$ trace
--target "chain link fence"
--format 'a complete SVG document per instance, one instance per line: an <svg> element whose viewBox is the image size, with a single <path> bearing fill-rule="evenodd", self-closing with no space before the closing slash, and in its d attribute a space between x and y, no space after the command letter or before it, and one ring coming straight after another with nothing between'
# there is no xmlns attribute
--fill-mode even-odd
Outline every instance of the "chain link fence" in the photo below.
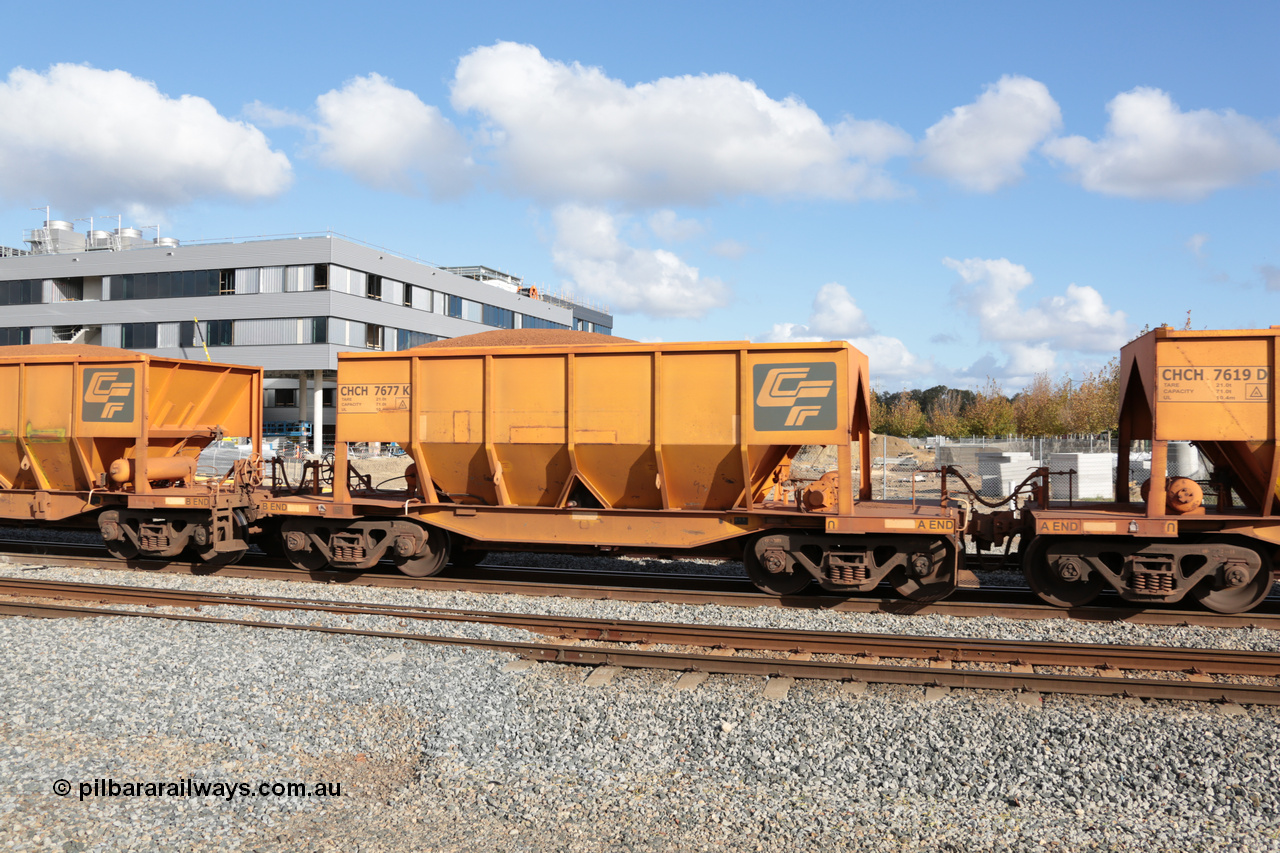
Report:
<svg viewBox="0 0 1280 853"><path fill-rule="evenodd" d="M993 437L956 440L927 440L874 436L870 446L872 497L877 500L939 499L941 492L941 466L954 468L983 499L999 500L1007 496L1039 468L1050 468L1050 500L1080 502L1114 500L1118 445L1113 435L1072 437ZM1168 475L1186 477L1199 481L1209 496L1210 465L1189 442L1169 442ZM837 467L836 447L804 447L792 463L792 481L801 487ZM1132 442L1128 478L1132 499L1139 500L1139 489L1150 477L1150 442ZM949 492L954 496L966 491L958 477L948 478ZM858 449L855 443L853 453L855 482L860 478Z"/></svg>

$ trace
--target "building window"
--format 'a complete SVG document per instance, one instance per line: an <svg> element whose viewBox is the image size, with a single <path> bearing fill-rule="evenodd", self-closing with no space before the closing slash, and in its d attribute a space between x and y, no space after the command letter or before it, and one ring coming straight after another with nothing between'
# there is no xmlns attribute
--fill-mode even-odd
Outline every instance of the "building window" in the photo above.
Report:
<svg viewBox="0 0 1280 853"><path fill-rule="evenodd" d="M374 324L366 324L365 345L367 349L383 350L383 326Z"/></svg>
<svg viewBox="0 0 1280 853"><path fill-rule="evenodd" d="M382 277L374 274L368 274L366 282L366 294L367 298L378 300L382 300Z"/></svg>
<svg viewBox="0 0 1280 853"><path fill-rule="evenodd" d="M564 329L570 328L566 325L557 323L541 318L525 314L521 320L521 328Z"/></svg>
<svg viewBox="0 0 1280 853"><path fill-rule="evenodd" d="M271 390L271 395L267 407L290 408L298 407L297 399L298 389L294 388L277 388Z"/></svg>
<svg viewBox="0 0 1280 853"><path fill-rule="evenodd" d="M207 346L233 346L233 320L210 320L207 324Z"/></svg>
<svg viewBox="0 0 1280 853"><path fill-rule="evenodd" d="M335 406L334 399L335 388L324 388L322 392L322 407L331 408Z"/></svg>
<svg viewBox="0 0 1280 853"><path fill-rule="evenodd" d="M318 264L314 266L313 287L314 290L328 290L329 268L327 264Z"/></svg>
<svg viewBox="0 0 1280 853"><path fill-rule="evenodd" d="M485 304L483 305L482 322L486 325L499 328L510 329L515 328L515 312L511 310Z"/></svg>
<svg viewBox="0 0 1280 853"><path fill-rule="evenodd" d="M312 332L311 337L311 343L328 343L328 317L312 318L311 325Z"/></svg>
<svg viewBox="0 0 1280 853"><path fill-rule="evenodd" d="M83 301L84 293L83 277L65 279L54 279L53 284L53 301L57 302L74 301Z"/></svg>
<svg viewBox="0 0 1280 853"><path fill-rule="evenodd" d="M447 304L446 311L447 316L455 318L462 318L463 314L463 300L460 296L446 295Z"/></svg>
<svg viewBox="0 0 1280 853"><path fill-rule="evenodd" d="M440 339L438 335L422 332L400 329L397 332L397 350L401 351L438 340Z"/></svg>
<svg viewBox="0 0 1280 853"><path fill-rule="evenodd" d="M43 288L41 280L19 280L15 281L0 282L0 305L37 304L42 303Z"/></svg>
<svg viewBox="0 0 1280 853"><path fill-rule="evenodd" d="M153 349L157 347L157 333L158 323L131 323L121 325L121 337L122 347L126 349Z"/></svg>
<svg viewBox="0 0 1280 853"><path fill-rule="evenodd" d="M108 299L113 301L137 299L206 296L218 293L221 271L203 270L189 270L178 272L166 272L150 274L125 274L112 277L107 289Z"/></svg>
<svg viewBox="0 0 1280 853"><path fill-rule="evenodd" d="M236 291L235 286L235 269L225 269L219 271L219 295L234 295Z"/></svg>
<svg viewBox="0 0 1280 853"><path fill-rule="evenodd" d="M30 327L13 327L11 328L0 328L0 346L17 345L26 345L30 343Z"/></svg>

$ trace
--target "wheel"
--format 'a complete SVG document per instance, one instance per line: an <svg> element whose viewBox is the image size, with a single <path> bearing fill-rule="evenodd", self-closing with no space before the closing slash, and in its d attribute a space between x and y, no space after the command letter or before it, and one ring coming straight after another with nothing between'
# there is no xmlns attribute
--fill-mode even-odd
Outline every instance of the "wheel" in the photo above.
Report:
<svg viewBox="0 0 1280 853"><path fill-rule="evenodd" d="M440 573L449 561L450 544L448 534L438 528L426 527L426 541L420 553L409 557L395 557L395 563L399 571L408 576L420 578L433 576Z"/></svg>
<svg viewBox="0 0 1280 853"><path fill-rule="evenodd" d="M1208 609L1222 613L1240 613L1250 610L1266 598L1273 584L1271 562L1263 557L1262 564L1253 578L1237 587L1213 588L1211 580L1197 585L1193 590L1195 597Z"/></svg>
<svg viewBox="0 0 1280 853"><path fill-rule="evenodd" d="M749 579L762 591L772 595L782 596L796 594L808 586L813 579L811 575L796 564L795 559L781 549L766 549L759 547L767 540L757 537L749 541L744 549L743 563ZM765 567L764 560L774 560L780 562L780 571L772 572Z"/></svg>
<svg viewBox="0 0 1280 853"><path fill-rule="evenodd" d="M324 553L314 546L304 521L297 522L290 520L282 524L281 534L285 557L294 567L308 571L316 571L325 567L328 561Z"/></svg>
<svg viewBox="0 0 1280 853"><path fill-rule="evenodd" d="M309 571L316 571L325 567L327 563L326 558L322 552L314 549L307 551L292 551L286 550L285 555L289 562L297 568Z"/></svg>
<svg viewBox="0 0 1280 853"><path fill-rule="evenodd" d="M98 520L99 528L105 547L111 555L119 559L128 561L138 558L140 551L138 547L123 528L120 518L120 513L114 509L100 513Z"/></svg>
<svg viewBox="0 0 1280 853"><path fill-rule="evenodd" d="M941 600L955 590L954 581L939 579L938 572L952 556L952 549L944 543L935 543L927 557L922 553L909 555L908 560L918 556L928 560L911 572L903 568L896 569L887 577L895 591L904 598L915 601L932 601ZM922 577L914 577L922 572L928 572Z"/></svg>
<svg viewBox="0 0 1280 853"><path fill-rule="evenodd" d="M132 541L127 538L110 541L103 541L108 551L112 556L122 560L133 560L139 557L140 551Z"/></svg>
<svg viewBox="0 0 1280 853"><path fill-rule="evenodd" d="M1043 538L1035 538L1023 552L1023 573L1031 589L1045 602L1060 607L1075 607L1087 605L1097 597L1105 586L1105 580L1099 573L1093 572L1078 580L1066 579L1062 568L1051 566L1046 554L1051 542Z"/></svg>

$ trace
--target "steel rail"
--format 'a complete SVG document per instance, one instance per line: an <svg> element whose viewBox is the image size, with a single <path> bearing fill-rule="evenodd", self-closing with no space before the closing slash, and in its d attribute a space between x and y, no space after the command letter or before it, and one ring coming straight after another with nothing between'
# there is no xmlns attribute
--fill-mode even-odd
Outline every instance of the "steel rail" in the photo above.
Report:
<svg viewBox="0 0 1280 853"><path fill-rule="evenodd" d="M1180 647L1131 646L841 632L638 621L346 602L186 590L0 578L0 595L39 598L74 599L153 606L198 607L209 605L245 606L263 609L322 611L337 614L499 625L569 638L602 642L699 646L724 649L895 658L924 659L940 663L984 663L1152 671L1233 674L1268 677L1280 677L1280 653Z"/></svg>
<svg viewBox="0 0 1280 853"><path fill-rule="evenodd" d="M670 586L611 586L610 582L635 582L643 573L573 572L574 577L590 576L590 583L571 583L474 577L475 572L493 571L493 567L463 570L467 575L412 578L395 573L306 571L289 566L236 564L211 570L201 563L118 560L99 546L23 542L16 553L10 543L0 542L9 553L38 557L47 565L165 573L352 585L422 590L570 597L581 599L828 610L843 612L879 612L897 615L944 615L960 617L996 617L1012 619L1066 619L1089 622L1125 622L1145 625L1280 629L1280 603L1270 599L1259 609L1241 614L1220 614L1209 611L1136 606L1114 597L1115 603L1063 609L1038 602L1030 592L1002 589L995 597L1007 599L992 602L992 590L962 590L947 599L933 602L907 600L897 596L877 597L822 595L771 596L754 589L747 582L724 576L653 575L649 578L670 583L730 583L739 590L678 588ZM530 568L529 575L547 571Z"/></svg>
<svg viewBox="0 0 1280 853"><path fill-rule="evenodd" d="M53 605L0 603L0 614L58 618L116 617L176 621L277 630L307 631L335 635L380 638L442 646L464 646L489 651L513 653L530 660L582 665L706 672L710 674L748 675L960 688L1013 690L1026 692L1107 695L1170 700L1234 702L1240 704L1280 705L1280 687L1269 685L1194 682L1153 679L905 667L867 663L733 657L633 649L566 647L560 644L513 642L248 620L223 619L215 617Z"/></svg>

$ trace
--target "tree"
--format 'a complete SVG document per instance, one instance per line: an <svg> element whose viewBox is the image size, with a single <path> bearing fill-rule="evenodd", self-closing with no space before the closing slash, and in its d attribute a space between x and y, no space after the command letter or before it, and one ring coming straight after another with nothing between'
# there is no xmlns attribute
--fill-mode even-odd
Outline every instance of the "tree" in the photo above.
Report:
<svg viewBox="0 0 1280 853"><path fill-rule="evenodd" d="M1060 435L1065 432L1067 402L1070 396L1070 378L1065 379L1056 386L1046 371L1033 377L1032 382L1014 399L1014 410L1018 433L1027 436L1041 436Z"/></svg>
<svg viewBox="0 0 1280 853"><path fill-rule="evenodd" d="M873 433L880 434L885 434L885 427L888 419L889 407L886 401L889 395L883 392L872 392L871 396L870 417L870 428Z"/></svg>
<svg viewBox="0 0 1280 853"><path fill-rule="evenodd" d="M903 394L895 403L890 412L890 422L898 431L891 433L904 437L924 437L926 430L926 418L919 404L913 395Z"/></svg>
<svg viewBox="0 0 1280 853"><path fill-rule="evenodd" d="M945 436L958 439L969 434L964 418L965 396L959 391L946 389L944 393L933 399L927 411L927 430L930 435Z"/></svg>
<svg viewBox="0 0 1280 853"><path fill-rule="evenodd" d="M1064 420L1070 433L1095 434L1117 430L1117 413L1119 402L1119 359L1113 359L1096 372L1087 372L1071 395Z"/></svg>
<svg viewBox="0 0 1280 853"><path fill-rule="evenodd" d="M1016 427L1016 420L1012 403L1003 393L1000 385L995 379L988 377L986 384L976 392L974 401L968 408L965 415L966 426L970 434L979 436L1002 435L1012 433Z"/></svg>

